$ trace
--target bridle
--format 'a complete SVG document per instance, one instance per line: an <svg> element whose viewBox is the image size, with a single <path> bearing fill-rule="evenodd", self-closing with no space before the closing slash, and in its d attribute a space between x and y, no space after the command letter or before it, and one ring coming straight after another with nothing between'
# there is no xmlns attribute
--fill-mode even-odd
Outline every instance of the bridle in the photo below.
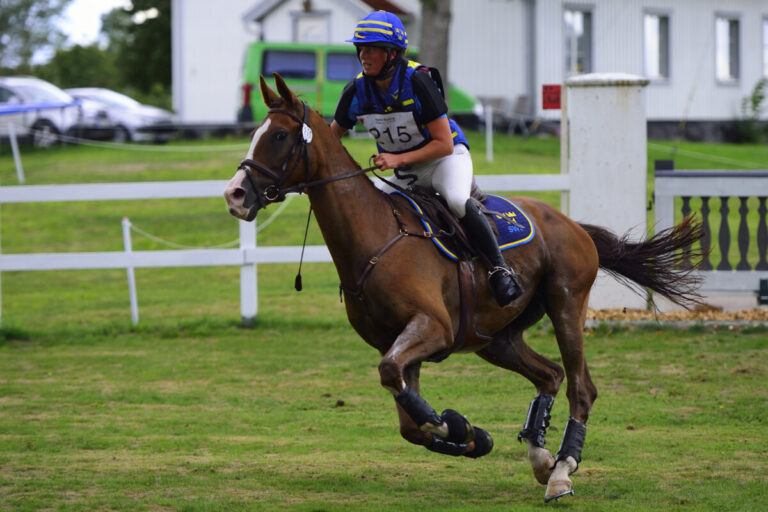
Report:
<svg viewBox="0 0 768 512"><path fill-rule="evenodd" d="M311 181L310 176L311 170L310 155L308 146L313 139L313 132L309 125L310 109L306 102L302 101L304 113L302 119L293 112L282 108L271 108L267 114L280 113L287 115L300 124L301 129L288 155L278 171L246 157L240 164L237 171L244 171L252 190L246 190L246 205L250 196L258 208L262 209L270 202L283 201L288 193L296 192L301 193L304 189L352 177L369 172L377 168L375 166L327 178ZM290 180L303 157L305 164L305 180L285 188L283 185ZM255 180L254 171L266 177L273 182L264 187L259 186ZM292 157L294 161L293 166L286 172Z"/></svg>

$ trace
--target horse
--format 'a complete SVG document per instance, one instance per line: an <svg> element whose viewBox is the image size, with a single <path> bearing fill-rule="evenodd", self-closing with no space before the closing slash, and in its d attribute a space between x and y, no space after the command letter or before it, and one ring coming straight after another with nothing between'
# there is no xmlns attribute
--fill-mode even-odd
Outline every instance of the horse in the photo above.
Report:
<svg viewBox="0 0 768 512"><path fill-rule="evenodd" d="M597 393L585 360L583 337L589 294L599 268L636 287L650 289L685 307L696 302L696 277L691 272L690 247L702 234L700 224L689 218L645 241L633 242L598 226L577 223L546 203L526 197L512 198L531 218L537 234L529 243L504 252L506 260L517 272L525 293L501 308L487 288L485 270L464 260L461 266L445 257L429 243L418 212L403 197L383 193L356 163L322 117L291 91L278 73L274 74L277 93L260 77L260 88L269 112L253 132L247 154L223 192L229 213L250 222L266 205L283 200L288 193L306 193L339 277L349 322L360 337L380 353L379 372L381 385L394 396L402 438L440 454L478 458L492 451L493 438L454 409L446 409L439 415L420 394L419 374L422 362L441 359L453 353L474 353L493 365L522 374L537 390L518 438L526 442L528 458L537 481L546 486L545 502L574 494L570 475L577 470L586 435L586 424ZM523 332L547 315L550 319L562 359L562 367L531 349L524 341ZM554 399L565 378L570 417L564 429L559 450L555 456L544 445Z"/></svg>

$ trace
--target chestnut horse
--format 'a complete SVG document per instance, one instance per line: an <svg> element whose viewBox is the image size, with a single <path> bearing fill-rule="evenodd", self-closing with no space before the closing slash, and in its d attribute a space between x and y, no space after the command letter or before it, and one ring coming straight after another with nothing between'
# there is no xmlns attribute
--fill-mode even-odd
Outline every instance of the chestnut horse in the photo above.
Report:
<svg viewBox="0 0 768 512"><path fill-rule="evenodd" d="M449 408L439 415L419 394L419 374L422 361L444 357L459 345L458 352L473 352L494 365L519 373L531 381L537 390L518 438L526 441L529 459L537 480L546 486L546 502L574 492L569 475L578 469L590 410L597 394L585 361L582 335L590 290L600 266L625 281L630 280L684 305L696 300L693 275L679 265L691 244L701 235L700 226L688 220L643 242L630 242L599 227L576 223L545 203L521 196L513 199L532 219L536 234L532 241L503 253L518 273L525 294L501 308L490 294L485 270L478 264L472 273L478 285L468 321L462 311L458 265L444 256L424 236L419 217L403 198L385 195L367 177L320 116L295 96L279 75L275 74L278 95L261 79L262 96L270 111L253 133L248 153L224 192L230 214L251 221L262 207L284 199L287 192L306 192L339 276L349 321L358 334L382 355L378 368L382 386L394 394L402 436L410 442L444 454L477 458L490 452L493 443L489 434ZM523 340L523 332L546 314L552 322L564 368L532 350ZM570 416L556 457L543 446L554 399L564 378L568 379L567 394ZM455 340L461 329L463 342Z"/></svg>

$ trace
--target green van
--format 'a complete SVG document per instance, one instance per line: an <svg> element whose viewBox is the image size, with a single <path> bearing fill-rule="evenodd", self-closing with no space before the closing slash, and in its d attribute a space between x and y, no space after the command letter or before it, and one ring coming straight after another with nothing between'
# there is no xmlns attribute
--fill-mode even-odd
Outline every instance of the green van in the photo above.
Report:
<svg viewBox="0 0 768 512"><path fill-rule="evenodd" d="M244 64L242 94L243 102L238 114L238 122L260 121L266 114L267 109L263 103L259 86L259 76L263 75L270 86L274 87L273 72L278 72L292 90L326 118L332 119L336 105L345 85L361 71L355 48L352 44L345 45L256 42L248 46ZM450 114L463 128L476 129L483 109L476 98L450 85L447 92ZM415 60L413 52L409 52L408 56Z"/></svg>

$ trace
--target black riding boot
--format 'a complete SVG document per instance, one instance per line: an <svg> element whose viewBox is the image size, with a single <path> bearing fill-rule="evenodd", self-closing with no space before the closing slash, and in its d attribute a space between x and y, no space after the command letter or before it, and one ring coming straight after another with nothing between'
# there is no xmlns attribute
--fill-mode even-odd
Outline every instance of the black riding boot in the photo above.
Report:
<svg viewBox="0 0 768 512"><path fill-rule="evenodd" d="M466 214L460 221L472 246L488 259L491 264L489 271L489 283L492 293L500 306L505 306L522 294L523 290L514 273L506 263L499 249L497 241L488 220L471 198L466 204Z"/></svg>

